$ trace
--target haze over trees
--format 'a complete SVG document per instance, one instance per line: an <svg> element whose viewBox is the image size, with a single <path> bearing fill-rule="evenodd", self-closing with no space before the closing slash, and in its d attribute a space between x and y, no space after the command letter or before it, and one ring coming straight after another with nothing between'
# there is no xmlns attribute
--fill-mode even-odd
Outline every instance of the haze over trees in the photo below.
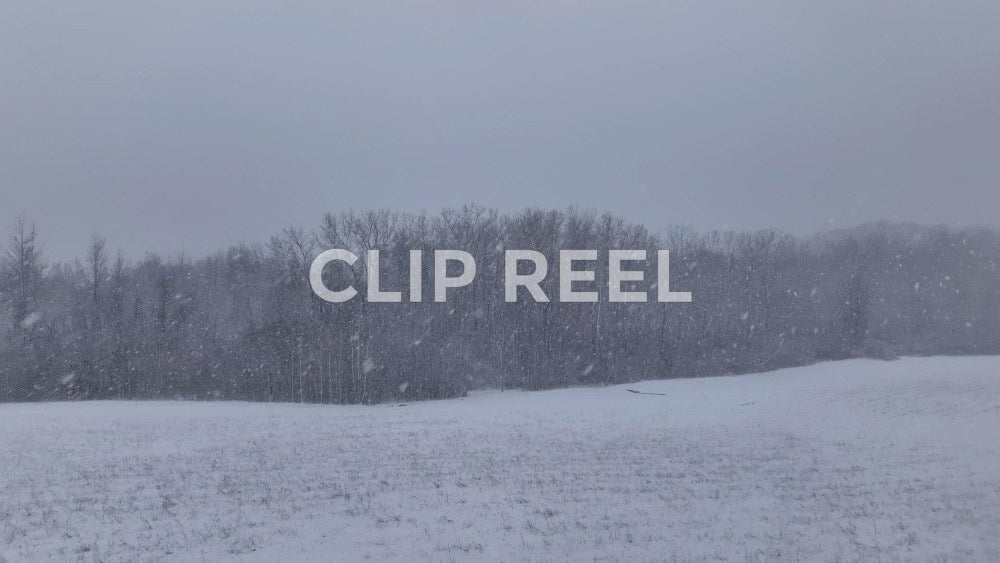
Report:
<svg viewBox="0 0 1000 563"><path fill-rule="evenodd" d="M326 214L316 230L287 228L264 244L241 244L199 259L148 255L134 262L112 252L103 237L81 244L81 258L71 264L47 264L34 223L21 219L7 238L0 273L0 401L166 398L352 403L443 398L484 387L533 389L751 372L848 357L892 357L903 354L1000 354L1000 236L993 230L879 224L802 239L774 231L704 233L681 227L658 233L610 214L532 209L510 214L471 205L430 215L377 210ZM535 303L523 288L519 303L504 303L503 249L532 249L545 254L551 268L541 287L550 297L558 295L558 250L599 248L595 283L577 283L574 289L600 292L598 303ZM366 250L380 249L382 290L405 290L409 282L409 249L424 249L423 303L366 303L361 297L341 304L326 303L313 294L307 277L312 258L327 248L348 248L360 258L353 266L328 267L327 285L366 291ZM693 292L693 303L607 303L607 249L645 249L651 258L659 248L671 250L671 289ZM450 290L446 304L431 300L433 249L461 249L475 256L478 271L472 285ZM646 267L645 281L632 288L647 291L656 284L656 267Z"/></svg>

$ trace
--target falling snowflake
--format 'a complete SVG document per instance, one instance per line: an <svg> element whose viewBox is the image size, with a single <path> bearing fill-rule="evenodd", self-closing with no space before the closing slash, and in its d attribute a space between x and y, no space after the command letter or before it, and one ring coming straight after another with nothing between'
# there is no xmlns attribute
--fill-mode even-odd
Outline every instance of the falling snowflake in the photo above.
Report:
<svg viewBox="0 0 1000 563"><path fill-rule="evenodd" d="M30 329L42 319L42 315L37 312L32 312L25 317L21 322L22 328L26 329Z"/></svg>
<svg viewBox="0 0 1000 563"><path fill-rule="evenodd" d="M376 368L376 364L374 362L370 357L366 357L362 365L363 373L367 374Z"/></svg>

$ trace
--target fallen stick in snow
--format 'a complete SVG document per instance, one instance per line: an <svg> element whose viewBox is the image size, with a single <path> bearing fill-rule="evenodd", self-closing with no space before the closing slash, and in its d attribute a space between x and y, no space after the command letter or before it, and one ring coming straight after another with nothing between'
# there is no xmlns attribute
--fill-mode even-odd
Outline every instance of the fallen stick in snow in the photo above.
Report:
<svg viewBox="0 0 1000 563"><path fill-rule="evenodd" d="M626 391L637 394L656 395L661 396L665 396L668 394L664 393L648 392L644 392L636 390L626 388Z"/></svg>

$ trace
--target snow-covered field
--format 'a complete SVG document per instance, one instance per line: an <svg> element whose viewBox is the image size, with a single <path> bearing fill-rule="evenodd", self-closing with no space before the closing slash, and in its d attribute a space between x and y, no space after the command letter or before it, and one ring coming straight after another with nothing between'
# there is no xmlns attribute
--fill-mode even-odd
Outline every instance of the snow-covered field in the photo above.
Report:
<svg viewBox="0 0 1000 563"><path fill-rule="evenodd" d="M601 560L835 560L1000 561L1000 357L903 359L895 362L851 361L737 377L649 382L610 388L476 394L466 399L391 406L356 407L217 403L78 403L0 405L0 558L11 560L278 560ZM630 393L626 388L664 395Z"/></svg>

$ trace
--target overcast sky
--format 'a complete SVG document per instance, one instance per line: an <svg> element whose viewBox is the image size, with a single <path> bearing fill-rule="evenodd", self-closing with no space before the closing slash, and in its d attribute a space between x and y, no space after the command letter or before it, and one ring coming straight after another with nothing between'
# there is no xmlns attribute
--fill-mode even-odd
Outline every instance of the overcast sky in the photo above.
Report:
<svg viewBox="0 0 1000 563"><path fill-rule="evenodd" d="M19 213L36 220L51 260L80 255L95 231L134 256L146 250L200 255L242 240L262 240L285 225L315 226L325 210L376 207L416 210L472 202L509 209L576 206L614 211L655 228L678 222L704 228L772 226L802 234L880 219L1000 226L1000 1L944 2L601 2L491 1L387 2L281 1L93 2L0 0L0 227L5 233Z"/></svg>

